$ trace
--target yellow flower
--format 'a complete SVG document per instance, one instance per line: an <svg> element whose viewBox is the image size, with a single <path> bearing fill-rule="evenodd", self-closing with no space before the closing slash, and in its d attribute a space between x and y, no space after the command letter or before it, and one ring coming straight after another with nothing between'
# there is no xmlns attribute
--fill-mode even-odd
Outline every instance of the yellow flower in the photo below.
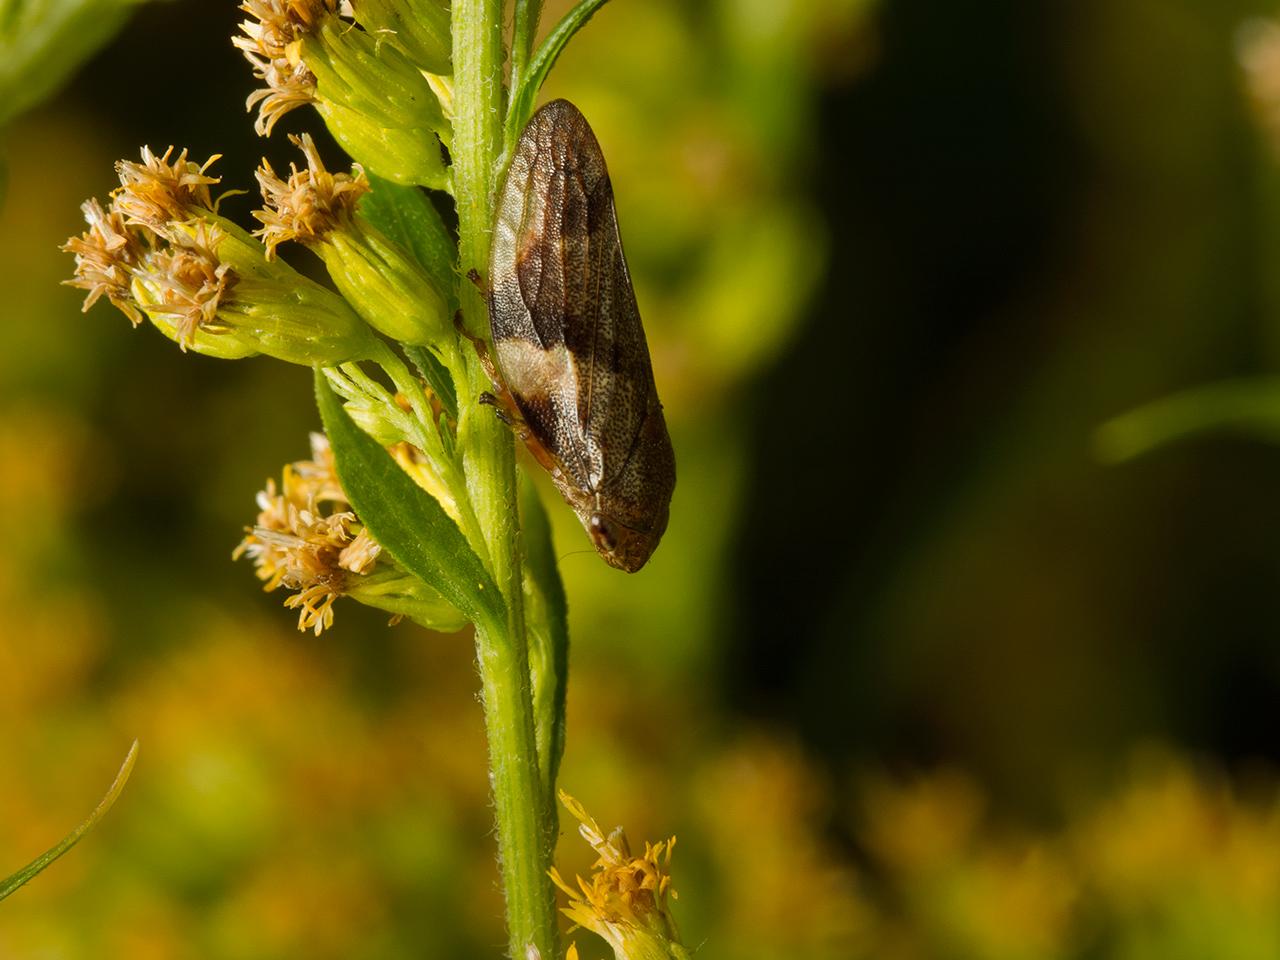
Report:
<svg viewBox="0 0 1280 960"><path fill-rule="evenodd" d="M113 192L113 210L122 214L128 226L140 226L163 234L170 221L188 221L199 211L216 213L217 204L210 193L210 186L220 183L222 179L207 175L207 171L221 156L215 154L200 165L188 160L188 150L184 150L170 163L175 148L171 146L158 158L147 145L141 149L142 163L123 160L117 161L116 170L122 185Z"/></svg>
<svg viewBox="0 0 1280 960"><path fill-rule="evenodd" d="M255 90L245 102L248 110L261 103L255 129L259 135L269 136L277 120L291 110L315 101L316 78L301 60L300 48L303 37L314 33L325 19L336 15L336 0L246 0L239 8L253 17L240 23L241 36L234 37L232 42L252 64L255 77L266 84L265 88Z"/></svg>
<svg viewBox="0 0 1280 960"><path fill-rule="evenodd" d="M264 225L256 232L266 245L268 258L273 257L277 244L296 239L320 256L340 293L368 324L388 337L409 344L434 346L444 353L456 348L456 334L449 305L450 291L440 289L414 257L357 213L358 202L371 188L362 168L355 167L352 173L334 173L326 169L311 137L289 137L303 152L307 164L301 169L293 163L287 180L279 177L265 159L256 174L266 206L252 215Z"/></svg>
<svg viewBox="0 0 1280 960"><path fill-rule="evenodd" d="M89 291L82 308L85 312L104 294L112 304L127 315L135 327L143 321L144 316L133 301L131 289L131 272L142 256L145 248L139 237L128 229L120 212L114 209L105 212L97 199L89 199L81 207L89 229L81 236L69 239L62 249L75 255L75 276L63 283Z"/></svg>
<svg viewBox="0 0 1280 960"><path fill-rule="evenodd" d="M232 554L234 560L246 555L254 561L256 574L268 592L281 587L294 591L283 605L299 611L298 629L321 633L334 623L333 603L343 595L393 614L396 619L406 616L425 626L443 631L460 630L466 620L434 591L403 571L382 549L352 511L336 475L328 440L321 434L311 434L312 458L285 466L279 486L271 479L257 496L258 517Z"/></svg>
<svg viewBox="0 0 1280 960"><path fill-rule="evenodd" d="M347 510L324 514L315 500L301 501L294 499L304 488L286 466L282 493L271 480L258 496L259 514L256 522L233 554L234 559L246 554L255 562L257 577L265 582L264 589L270 591L282 586L298 592L286 601L286 606L300 609L299 630L313 629L317 635L333 623L332 603L346 591L349 572L363 573L372 566L368 544L359 541L355 515ZM352 564L347 551L353 547L361 560Z"/></svg>
<svg viewBox="0 0 1280 960"><path fill-rule="evenodd" d="M363 172L357 168L354 174L332 173L325 168L309 134L299 137L290 135L290 140L304 152L307 166L300 171L293 163L287 181L278 177L265 158L256 175L267 207L252 214L265 225L254 234L262 238L269 258L274 256L276 246L289 240L297 240L305 244L317 242L331 231L350 221L359 198L369 191L369 183Z"/></svg>
<svg viewBox="0 0 1280 960"><path fill-rule="evenodd" d="M576 924L599 935L611 945L618 960L685 960L689 955L681 945L668 901L677 898L667 871L676 837L653 844L646 842L642 856L633 856L623 830L619 827L607 836L580 803L562 790L559 794L560 802L580 821L579 832L598 854L590 880L577 877L577 888L571 887L554 867L550 872L553 880L569 897L569 905L562 911Z"/></svg>

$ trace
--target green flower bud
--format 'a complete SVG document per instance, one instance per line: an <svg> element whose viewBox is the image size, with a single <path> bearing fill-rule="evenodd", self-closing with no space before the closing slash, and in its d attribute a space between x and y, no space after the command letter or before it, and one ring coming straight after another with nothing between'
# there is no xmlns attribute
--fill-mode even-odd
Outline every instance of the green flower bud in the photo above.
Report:
<svg viewBox="0 0 1280 960"><path fill-rule="evenodd" d="M394 45L380 44L370 35L333 19L323 24L317 32L301 38L301 60L316 78L315 104L335 138L352 157L378 175L402 184L416 184L438 189L446 188L448 178L438 137L448 144L452 129L444 117L439 99L426 78Z"/></svg>
<svg viewBox="0 0 1280 960"><path fill-rule="evenodd" d="M356 213L357 202L370 188L362 170L353 175L326 171L310 137L293 138L308 159L306 169L293 168L287 180L280 179L265 160L257 175L267 207L253 214L265 225L259 232L271 254L279 243L295 239L309 246L323 259L334 282L345 298L372 327L390 338L410 345L430 346L448 356L457 346L447 295L410 253Z"/></svg>
<svg viewBox="0 0 1280 960"><path fill-rule="evenodd" d="M353 307L377 330L390 338L412 345L437 345L456 336L450 320L445 299L431 285L429 279L419 266L404 250L362 219L356 216L347 230L335 230L317 249L336 285Z"/></svg>
<svg viewBox="0 0 1280 960"><path fill-rule="evenodd" d="M436 74L447 74L451 72L451 26L448 5L437 0L352 0L351 6L356 20L368 32L383 42L394 43L419 69Z"/></svg>
<svg viewBox="0 0 1280 960"><path fill-rule="evenodd" d="M372 171L394 182L446 189L449 181L440 145L451 142L451 129L435 87L447 96L448 88L433 72L434 81L425 76L418 64L448 69L437 48L448 43L447 15L434 0L376 0L364 7L377 32L369 32L340 18L338 0L244 0L243 8L253 18L240 23L241 35L232 40L254 67L255 74L266 85L249 96L247 107L258 106L257 132L267 136L278 118L299 105L314 104L343 148Z"/></svg>

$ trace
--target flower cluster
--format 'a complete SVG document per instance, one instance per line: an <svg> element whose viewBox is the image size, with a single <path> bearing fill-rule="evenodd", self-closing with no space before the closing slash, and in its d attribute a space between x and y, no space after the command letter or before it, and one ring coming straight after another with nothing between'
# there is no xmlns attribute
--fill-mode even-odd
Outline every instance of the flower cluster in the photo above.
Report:
<svg viewBox="0 0 1280 960"><path fill-rule="evenodd" d="M171 147L159 156L144 146L140 163L121 160L116 166L120 183L106 208L95 198L81 206L88 229L63 247L75 255L75 276L67 283L87 291L84 310L104 296L137 326L145 318L186 349L226 359L264 353L295 363L340 362L367 355L371 348L371 332L342 300L281 262L269 262L263 247L236 224L221 216L210 189L221 181L208 172L217 155L199 165Z"/></svg>
<svg viewBox="0 0 1280 960"><path fill-rule="evenodd" d="M271 479L256 498L260 510L256 522L233 553L233 559L250 556L267 592L282 586L295 592L284 604L299 611L299 630L313 629L317 635L333 624L333 601L348 591L350 578L369 575L377 564L381 550L351 511L337 479L326 437L312 434L312 459L285 466L279 487Z"/></svg>
<svg viewBox="0 0 1280 960"><path fill-rule="evenodd" d="M81 206L89 229L80 237L69 240L64 249L76 255L75 277L67 283L89 291L84 304L85 311L103 295L137 326L147 314L185 349L196 345L201 333L218 329L217 313L237 279L229 265L216 255L223 233L217 225L200 217L217 212L209 188L220 181L206 172L217 156L199 165L189 160L185 149L174 159L172 147L160 157L144 146L141 164L121 160L116 167L121 182L106 210L95 197Z"/></svg>
<svg viewBox="0 0 1280 960"><path fill-rule="evenodd" d="M312 457L285 466L279 485L271 479L257 496L258 518L233 553L233 558L250 557L267 592L282 587L293 592L284 605L299 611L298 628L319 634L334 623L333 603L343 595L392 613L396 620L405 615L441 630L457 630L464 624L461 615L417 579L403 572L370 534L353 511L337 477L330 447L324 434L311 434Z"/></svg>
<svg viewBox="0 0 1280 960"><path fill-rule="evenodd" d="M364 0L354 5L333 0L245 0L239 8L248 15L233 42L251 63L255 77L265 85L248 95L247 109L258 108L255 130L268 137L279 119L295 108L313 103L346 151L374 172L399 183L447 189L448 179L440 145L451 141L451 127L437 92L448 91L436 75L448 71L448 8L432 0Z"/></svg>
<svg viewBox="0 0 1280 960"><path fill-rule="evenodd" d="M561 790L560 801L579 822L579 833L598 854L589 881L578 876L576 888L568 884L554 867L551 871L552 880L569 896L569 904L563 911L576 924L597 934L611 945L618 960L682 960L688 956L681 944L667 901L676 898L668 868L676 837L653 844L646 842L642 856L633 856L624 832L619 827L607 836L579 802Z"/></svg>

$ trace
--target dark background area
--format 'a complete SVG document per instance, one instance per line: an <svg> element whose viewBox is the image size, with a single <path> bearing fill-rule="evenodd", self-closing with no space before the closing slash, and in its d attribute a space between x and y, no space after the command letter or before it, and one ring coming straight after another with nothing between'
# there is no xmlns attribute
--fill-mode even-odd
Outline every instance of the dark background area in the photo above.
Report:
<svg viewBox="0 0 1280 960"><path fill-rule="evenodd" d="M868 757L908 765L959 759L1001 785L998 794L1041 810L1055 797L1063 760L1107 768L1138 738L1167 738L1229 761L1278 757L1271 714L1278 692L1274 617L1280 455L1250 439L1203 438L1133 464L1104 467L1094 455L1092 429L1128 407L1200 381L1263 372L1274 321L1256 241L1270 226L1258 192L1273 176L1233 85L1232 28L1243 12L1231 4L1136 4L1155 28L1104 76L1078 77L1125 18L1114 4L901 2L882 10L879 61L859 83L824 93L820 108L821 151L813 186L832 236L831 266L799 336L753 391L747 405L755 422L749 501L736 539L735 645L725 667L739 710L797 719L807 738L837 763ZM1099 142L1098 116L1149 94L1134 125L1159 136L1138 164L1121 143ZM933 550L944 552L924 575L903 572ZM1182 277L1190 246L1207 260ZM1062 615L1064 605L1093 607L1089 618Z"/></svg>

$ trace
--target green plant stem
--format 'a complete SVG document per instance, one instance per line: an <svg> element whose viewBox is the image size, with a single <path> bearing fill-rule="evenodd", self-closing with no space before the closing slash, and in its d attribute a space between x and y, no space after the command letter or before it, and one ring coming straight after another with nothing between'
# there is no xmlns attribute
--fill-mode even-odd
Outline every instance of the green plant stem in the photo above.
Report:
<svg viewBox="0 0 1280 960"><path fill-rule="evenodd" d="M506 899L510 956L524 960L531 945L547 960L560 956L554 890L548 875L554 838L548 828L547 801L540 782L523 604L523 586L513 433L475 400L489 385L478 363L469 362L469 396L459 396L459 436L467 482L492 562L494 579L506 599L507 621L476 624L477 658L481 677L501 868ZM472 269L485 274L492 226L492 185L501 141L503 94L502 0L455 0L453 5L454 135L452 150L455 197L459 220L459 263L464 277ZM474 285L463 280L460 292L464 324L476 336L487 335L487 305Z"/></svg>

